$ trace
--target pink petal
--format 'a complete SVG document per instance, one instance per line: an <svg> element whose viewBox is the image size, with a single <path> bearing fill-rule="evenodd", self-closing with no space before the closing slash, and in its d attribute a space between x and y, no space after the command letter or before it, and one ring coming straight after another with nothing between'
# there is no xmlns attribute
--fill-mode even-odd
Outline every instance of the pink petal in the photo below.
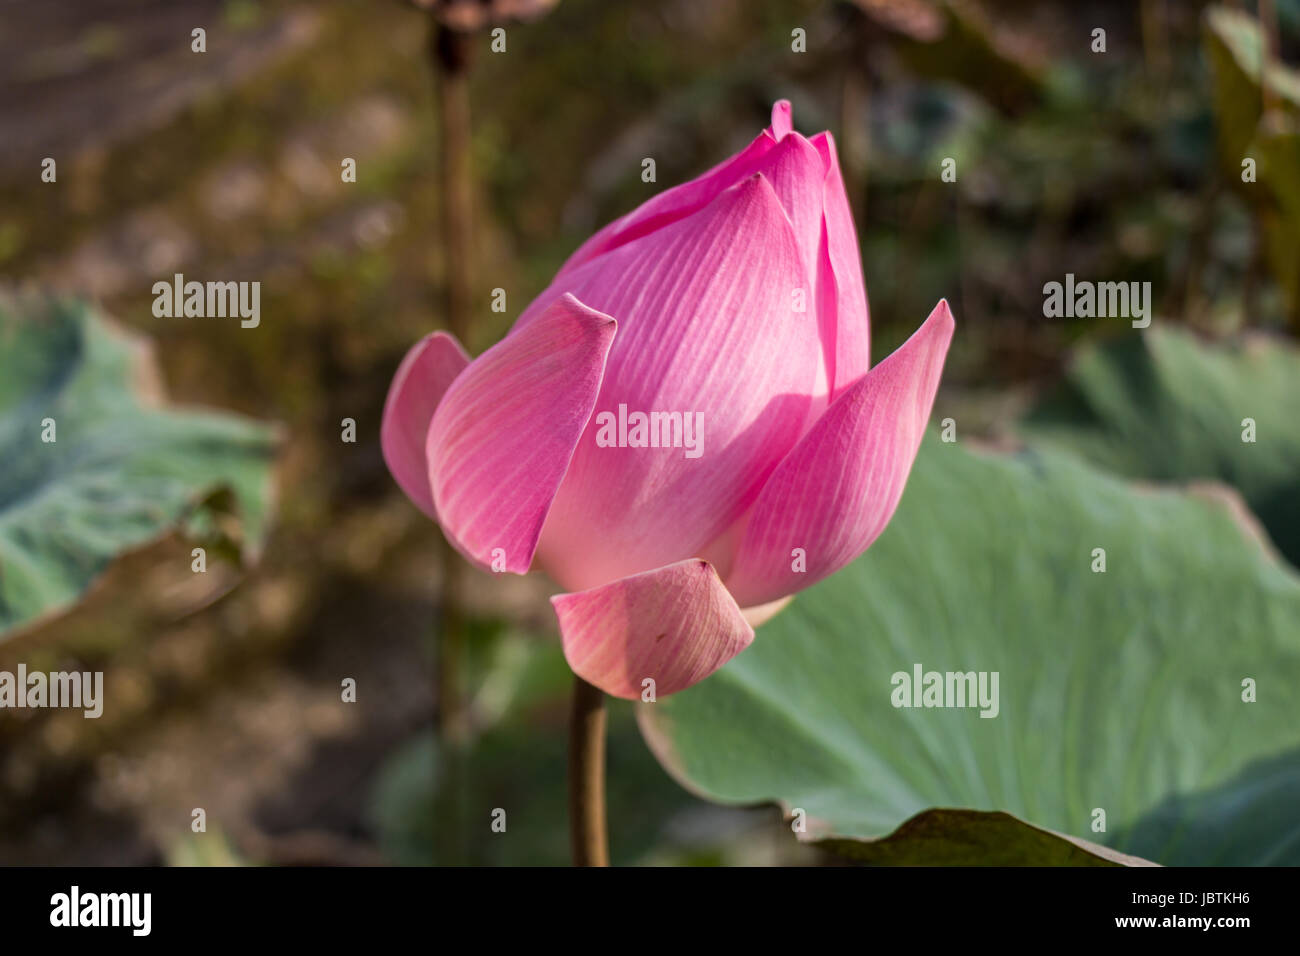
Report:
<svg viewBox="0 0 1300 956"><path fill-rule="evenodd" d="M823 201L824 215L824 255L820 258L822 299L821 304L823 341L826 345L833 399L867 372L869 365L869 312L862 270L862 261L851 210L838 162L834 140L830 133L825 132L813 137L810 142L818 151L826 166Z"/></svg>
<svg viewBox="0 0 1300 956"><path fill-rule="evenodd" d="M709 204L723 191L757 172L762 172L775 182L776 180L764 158L792 129L792 113L789 101L782 100L773 105L771 126L758 135L745 149L690 181L659 193L634 210L606 226L588 239L565 263L558 272L551 286L563 289L561 278L574 269L624 244L691 215ZM778 185L777 191L784 201L786 197ZM526 312L520 321L532 317ZM820 197L814 206L820 208ZM793 208L786 202L786 210Z"/></svg>
<svg viewBox="0 0 1300 956"><path fill-rule="evenodd" d="M632 700L641 697L646 679L653 679L656 698L677 692L707 677L750 644L755 634L711 566L701 559L690 559L579 593L557 595L551 598L559 621L565 655L574 673L613 696Z"/></svg>
<svg viewBox="0 0 1300 956"><path fill-rule="evenodd" d="M526 324L551 297L570 288L569 277L574 269L626 244L686 218L706 207L727 189L758 173L768 178L797 234L809 274L807 312L813 315L817 306L818 249L821 241L822 200L826 173L823 157L810 141L799 135L784 138L779 145L766 129L741 153L690 182L661 193L591 237L563 265L548 289L523 312L518 324Z"/></svg>
<svg viewBox="0 0 1300 956"><path fill-rule="evenodd" d="M548 509L566 471L576 443L590 417L617 325L613 319L566 295L558 299L529 327L516 330L473 362L448 389L432 420L426 447L434 501L449 539L471 559L490 566L497 548L504 552L504 569L517 573L528 572Z"/></svg>
<svg viewBox="0 0 1300 956"><path fill-rule="evenodd" d="M792 291L806 281L793 231L769 182L759 175L733 187L696 215L618 249L570 274L567 287L592 307L619 318L620 332L611 350L595 416L578 445L543 532L540 558L547 571L569 590L580 590L694 556L750 507L770 472L801 436L821 355L812 315L792 312ZM688 458L684 448L598 447L598 419L606 412L617 416L620 403L630 412L697 413L704 418L700 455Z"/></svg>
<svg viewBox="0 0 1300 956"><path fill-rule="evenodd" d="M431 420L438 405L451 383L469 363L470 359L458 342L448 332L438 331L424 338L408 351L395 374L386 399L381 426L381 445L384 458L394 479L412 501L429 516L437 520L430 487L425 446Z"/></svg>
<svg viewBox="0 0 1300 956"><path fill-rule="evenodd" d="M804 307L810 324L816 321L819 297L818 285L820 254L823 237L823 201L825 174L822 157L809 141L799 134L787 136L762 159L760 171L771 183L797 239L806 275Z"/></svg>
<svg viewBox="0 0 1300 956"><path fill-rule="evenodd" d="M562 266L552 283L552 287L564 287L562 279L578 267L610 251L691 215L708 205L723 191L755 173L762 159L775 145L775 141L765 132L759 134L744 150L692 180L659 193L631 212L609 224L585 241Z"/></svg>
<svg viewBox="0 0 1300 956"><path fill-rule="evenodd" d="M792 108L789 101L784 99L776 102L773 107L771 115L771 122L768 132L779 142L792 131Z"/></svg>
<svg viewBox="0 0 1300 956"><path fill-rule="evenodd" d="M800 590L838 570L866 550L886 526L899 501L928 420L954 325L946 300L940 301L922 327L900 348L846 390L775 471L757 501L726 584L742 608L760 605ZM806 572L794 571L792 552L798 547L806 553Z"/></svg>

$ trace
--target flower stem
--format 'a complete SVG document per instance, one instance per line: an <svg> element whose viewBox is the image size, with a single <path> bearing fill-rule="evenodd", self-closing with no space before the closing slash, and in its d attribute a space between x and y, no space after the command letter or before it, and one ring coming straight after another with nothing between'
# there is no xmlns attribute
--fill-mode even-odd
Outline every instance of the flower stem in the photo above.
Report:
<svg viewBox="0 0 1300 956"><path fill-rule="evenodd" d="M471 347L471 229L473 182L470 163L471 145L469 79L472 36L440 25L431 17L428 53L436 76L437 128L440 151L440 191L445 325L464 347ZM436 832L445 835L441 863L463 863L463 830L458 823L464 803L464 750L471 730L462 685L467 627L462 594L466 565L452 547L444 542L443 555L442 626L438 637L436 667L437 725L447 786L448 808L435 808L436 815L447 811L456 824L449 827L439 821Z"/></svg>
<svg viewBox="0 0 1300 956"><path fill-rule="evenodd" d="M574 866L609 866L606 823L605 782L606 715L603 692L575 675L569 731L569 808L572 857Z"/></svg>

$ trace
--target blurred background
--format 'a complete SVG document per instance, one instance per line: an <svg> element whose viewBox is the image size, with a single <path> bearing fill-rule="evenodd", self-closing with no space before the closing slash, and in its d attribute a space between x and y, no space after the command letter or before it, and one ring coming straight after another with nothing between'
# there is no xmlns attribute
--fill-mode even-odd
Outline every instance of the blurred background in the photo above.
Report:
<svg viewBox="0 0 1300 956"><path fill-rule="evenodd" d="M498 579L450 562L439 531L407 501L387 474L377 441L384 394L405 349L434 327L458 327L472 355L491 345L591 230L741 149L766 123L774 99L792 100L796 129L835 133L860 235L877 362L914 330L941 296L949 298L959 324L934 416L960 419L964 435L1000 444L1034 401L1060 383L1075 349L1132 333L1124 320L1043 318L1043 283L1078 277L1152 283L1156 323L1185 326L1207 340L1259 331L1290 338L1300 329L1300 73L1300 0L1218 5L1164 0L1034 3L1017 0L580 0L499 5L500 22L410 3L343 0L4 0L0 5L0 276L23 312L38 292L74 297L151 344L161 387L173 404L223 410L276 426L261 526L223 548L230 502L206 501L218 519L205 529L182 523L88 569L98 576L78 601L0 633L0 669L103 670L108 705L98 721L57 709L0 713L0 863L566 863L564 749L569 683L542 577ZM629 704L611 701L608 778L612 853L616 863L820 863L819 851L796 845L776 808L723 809L695 800L661 770L637 733ZM152 283L178 272L194 279L261 280L261 323L154 317ZM214 543L206 575L190 571L194 537ZM507 837L487 827L494 807L510 812ZM1258 159L1259 182L1242 182L1242 157ZM505 27L507 51L492 52L490 28ZM43 158L57 158L57 183L41 181ZM656 159L657 182L641 181L642 157ZM356 159L356 183L340 181L342 159ZM492 289L506 289L508 310L492 312ZM791 51L793 29L806 30L808 52ZM344 679L356 680L356 703L340 703ZM191 831L193 809L206 810L206 834ZM206 52L190 48L196 27L206 30ZM946 158L955 160L956 183L940 180Z"/></svg>

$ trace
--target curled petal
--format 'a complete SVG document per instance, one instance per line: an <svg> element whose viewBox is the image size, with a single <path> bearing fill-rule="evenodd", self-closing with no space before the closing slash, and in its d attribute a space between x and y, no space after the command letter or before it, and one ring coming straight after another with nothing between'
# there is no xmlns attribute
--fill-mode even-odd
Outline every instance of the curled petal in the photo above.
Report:
<svg viewBox="0 0 1300 956"><path fill-rule="evenodd" d="M557 299L531 326L516 330L469 365L451 386L434 414L425 448L435 505L448 538L468 557L486 566L501 558L507 571L527 573L549 508L568 467L576 443L591 415L617 325L611 317L588 308L570 294Z"/></svg>
<svg viewBox="0 0 1300 956"><path fill-rule="evenodd" d="M886 526L900 499L930 413L954 325L946 300L939 303L919 330L895 352L842 393L798 445L778 466L761 492L750 518L726 585L744 608L764 604L802 589L838 570L866 550ZM801 549L806 568L797 571L795 549Z"/></svg>
<svg viewBox="0 0 1300 956"><path fill-rule="evenodd" d="M458 342L448 332L438 331L424 338L409 350L398 368L386 398L381 427L381 445L384 458L391 474L413 503L428 515L437 520L431 492L425 448L430 423L437 407L452 382L469 363L470 359Z"/></svg>
<svg viewBox="0 0 1300 956"><path fill-rule="evenodd" d="M582 592L557 595L551 599L559 621L566 658L576 674L613 696L632 700L641 696L647 679L653 680L656 697L677 692L707 677L750 644L755 634L710 564L696 557Z"/></svg>

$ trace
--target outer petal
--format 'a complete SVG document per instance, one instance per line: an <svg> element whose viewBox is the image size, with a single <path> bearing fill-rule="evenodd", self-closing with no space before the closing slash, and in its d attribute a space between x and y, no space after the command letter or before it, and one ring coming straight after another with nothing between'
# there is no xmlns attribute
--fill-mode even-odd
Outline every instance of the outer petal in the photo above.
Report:
<svg viewBox="0 0 1300 956"><path fill-rule="evenodd" d="M424 338L409 350L397 370L386 399L381 426L381 443L384 459L394 479L412 501L429 516L437 520L430 487L425 446L431 420L438 405L452 382L469 363L470 359L458 342L448 332L438 331Z"/></svg>
<svg viewBox="0 0 1300 956"><path fill-rule="evenodd" d="M749 509L770 472L802 435L821 352L809 315L792 311L792 290L803 285L804 275L793 231L769 182L759 175L727 191L702 212L619 249L571 274L569 289L593 307L618 317L621 329L610 354L596 415L581 441L549 515L539 552L543 565L567 590L580 590L701 554L699 550ZM677 412L702 422L699 454L688 458L684 447L600 447L598 419L618 415L620 404L630 413Z"/></svg>
<svg viewBox="0 0 1300 956"><path fill-rule="evenodd" d="M755 634L712 567L701 559L690 559L579 593L555 595L551 600L558 616L566 658L576 674L615 697L631 699L641 696L645 678L654 679L656 696L674 693L704 679L749 645Z"/></svg>
<svg viewBox="0 0 1300 956"><path fill-rule="evenodd" d="M759 605L802 589L841 568L863 552L887 525L901 496L927 423L954 325L946 300L940 302L920 329L891 356L843 392L773 474L758 499L727 582L737 601L744 607ZM792 551L798 547L806 553L806 571L792 570Z"/></svg>
<svg viewBox="0 0 1300 956"><path fill-rule="evenodd" d="M819 152L826 167L823 198L824 218L824 254L821 260L821 307L823 341L826 345L832 400L864 374L869 366L869 312L862 270L861 256L851 211L837 158L834 140L828 131L813 137L810 142Z"/></svg>
<svg viewBox="0 0 1300 956"><path fill-rule="evenodd" d="M504 549L505 569L518 574L528 572L546 515L593 409L616 326L614 319L587 307L569 294L557 299L531 326L516 331L475 360L451 385L433 417L426 447L434 501L448 537L467 557L491 565L495 549Z"/></svg>

